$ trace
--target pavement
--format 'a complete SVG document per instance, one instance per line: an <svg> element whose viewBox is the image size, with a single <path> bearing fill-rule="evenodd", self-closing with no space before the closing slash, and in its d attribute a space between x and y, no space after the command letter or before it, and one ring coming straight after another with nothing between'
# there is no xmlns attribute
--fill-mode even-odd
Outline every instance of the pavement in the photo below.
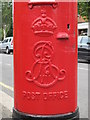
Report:
<svg viewBox="0 0 90 120"><path fill-rule="evenodd" d="M9 96L9 95L2 91L0 91L0 120L3 118L12 118L12 114L13 102L14 101L13 98Z"/></svg>
<svg viewBox="0 0 90 120"><path fill-rule="evenodd" d="M11 118L12 114L12 109L14 105L13 90L14 92L13 87L14 86L13 79L13 57L12 53L11 55L4 54L0 54L0 119L5 118ZM80 111L80 117L83 118L88 118L88 74L90 70L87 63L78 63L78 104Z"/></svg>
<svg viewBox="0 0 90 120"><path fill-rule="evenodd" d="M88 70L88 64L80 63L78 65L78 105L80 110L80 114L81 118L88 118L88 74L90 70L89 68Z"/></svg>
<svg viewBox="0 0 90 120"><path fill-rule="evenodd" d="M12 112L11 112L5 107L1 104L0 105L0 111L1 115L0 116L0 120L4 119L5 117L5 119L13 117L12 116Z"/></svg>

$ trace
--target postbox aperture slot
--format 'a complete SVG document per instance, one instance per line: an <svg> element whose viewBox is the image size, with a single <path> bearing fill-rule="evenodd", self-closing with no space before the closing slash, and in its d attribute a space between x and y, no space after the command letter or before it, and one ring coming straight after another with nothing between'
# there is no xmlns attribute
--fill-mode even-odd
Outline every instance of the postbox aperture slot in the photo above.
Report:
<svg viewBox="0 0 90 120"><path fill-rule="evenodd" d="M70 30L70 24L67 24L67 29Z"/></svg>
<svg viewBox="0 0 90 120"><path fill-rule="evenodd" d="M44 1L38 0L30 0L28 4L30 9L34 7L35 6L48 5L53 7L54 8L58 7L57 6L57 2L54 1L56 0L48 0L50 1L46 0L42 0Z"/></svg>

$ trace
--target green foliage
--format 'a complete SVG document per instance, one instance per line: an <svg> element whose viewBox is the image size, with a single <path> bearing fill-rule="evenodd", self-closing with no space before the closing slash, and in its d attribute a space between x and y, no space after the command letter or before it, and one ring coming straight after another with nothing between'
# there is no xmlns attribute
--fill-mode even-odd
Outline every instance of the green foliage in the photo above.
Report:
<svg viewBox="0 0 90 120"><path fill-rule="evenodd" d="M13 36L13 28L12 23L8 32L7 31L7 36Z"/></svg>
<svg viewBox="0 0 90 120"><path fill-rule="evenodd" d="M2 4L2 18L3 24L10 25L10 24L12 20L12 16L11 18L12 14L12 4L10 3L5 2L3 3Z"/></svg>
<svg viewBox="0 0 90 120"><path fill-rule="evenodd" d="M4 29L0 28L0 42L2 40L3 36L3 30Z"/></svg>
<svg viewBox="0 0 90 120"><path fill-rule="evenodd" d="M13 32L12 27L12 3L10 2L3 2L2 5L2 24L3 30L4 28L6 32L6 36L12 36L13 33L12 30Z"/></svg>
<svg viewBox="0 0 90 120"><path fill-rule="evenodd" d="M89 8L90 10L89 2L78 2L78 14L80 15L87 21L89 17Z"/></svg>

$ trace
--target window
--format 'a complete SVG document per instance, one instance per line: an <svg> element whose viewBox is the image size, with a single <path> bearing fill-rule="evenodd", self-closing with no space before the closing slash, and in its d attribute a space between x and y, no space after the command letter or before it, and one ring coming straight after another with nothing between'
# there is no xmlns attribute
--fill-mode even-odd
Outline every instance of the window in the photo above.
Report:
<svg viewBox="0 0 90 120"><path fill-rule="evenodd" d="M90 43L90 37L88 37L88 43Z"/></svg>
<svg viewBox="0 0 90 120"><path fill-rule="evenodd" d="M6 39L1 43L7 43L8 41L8 39Z"/></svg>
<svg viewBox="0 0 90 120"><path fill-rule="evenodd" d="M9 42L11 42L11 38L10 37Z"/></svg>
<svg viewBox="0 0 90 120"><path fill-rule="evenodd" d="M88 37L83 37L82 39L82 43L85 44L88 42Z"/></svg>
<svg viewBox="0 0 90 120"><path fill-rule="evenodd" d="M78 37L78 45L80 43L82 38L80 37Z"/></svg>
<svg viewBox="0 0 90 120"><path fill-rule="evenodd" d="M5 42L6 42L7 44L8 40L7 38Z"/></svg>

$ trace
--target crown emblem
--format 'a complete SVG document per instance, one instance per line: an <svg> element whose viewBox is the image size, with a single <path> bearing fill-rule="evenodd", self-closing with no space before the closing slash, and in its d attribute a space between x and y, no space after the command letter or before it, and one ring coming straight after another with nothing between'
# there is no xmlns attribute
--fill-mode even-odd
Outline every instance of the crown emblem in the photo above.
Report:
<svg viewBox="0 0 90 120"><path fill-rule="evenodd" d="M35 34L37 35L44 36L48 36L53 35L54 31L57 27L56 23L49 17L48 18L45 10L41 10L41 17L39 17L35 20L34 21L32 24L32 28Z"/></svg>

